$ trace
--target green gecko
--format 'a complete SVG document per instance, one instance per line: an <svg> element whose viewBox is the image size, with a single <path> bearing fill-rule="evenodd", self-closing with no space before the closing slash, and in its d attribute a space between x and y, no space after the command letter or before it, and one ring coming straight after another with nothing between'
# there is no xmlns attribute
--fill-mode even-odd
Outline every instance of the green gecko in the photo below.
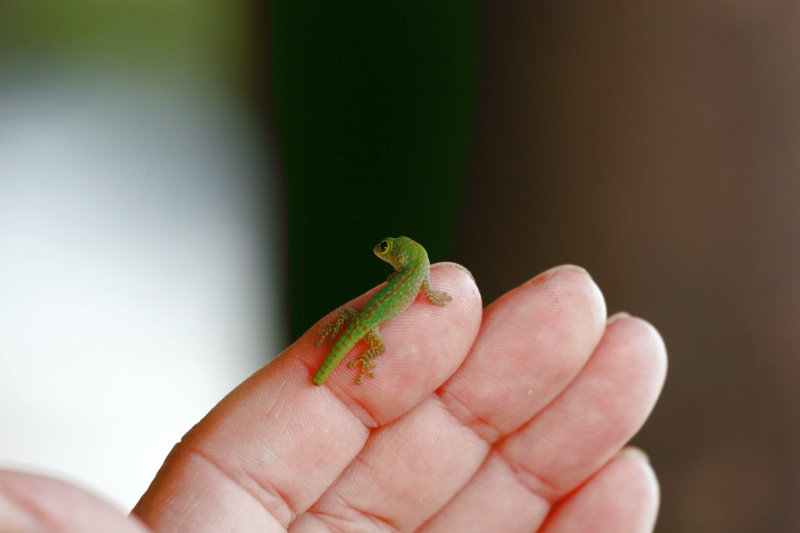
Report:
<svg viewBox="0 0 800 533"><path fill-rule="evenodd" d="M323 385L344 356L363 338L370 348L347 366L351 368L358 364L362 365L355 383L360 384L364 372L374 378L373 368L375 368L374 358L385 352L385 346L377 328L395 318L410 306L421 289L432 303L438 306L443 306L453 298L445 291L434 291L430 285L430 264L426 251L420 244L405 236L395 238L388 237L376 244L373 250L376 256L392 265L396 271L388 275L387 283L359 312L346 306L341 312L336 322L320 331L320 338L315 346L320 346L327 336L330 343L346 321L349 324L322 363L312 380L313 384L319 386Z"/></svg>

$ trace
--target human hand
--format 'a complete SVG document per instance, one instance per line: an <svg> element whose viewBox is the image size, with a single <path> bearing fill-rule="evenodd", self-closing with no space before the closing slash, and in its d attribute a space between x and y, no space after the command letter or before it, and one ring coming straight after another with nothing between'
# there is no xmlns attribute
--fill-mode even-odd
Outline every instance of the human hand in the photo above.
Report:
<svg viewBox="0 0 800 533"><path fill-rule="evenodd" d="M354 371L341 364L324 387L314 387L309 380L330 347L315 348L317 330L331 320L327 316L278 357L232 392L176 446L133 513L156 531L448 531L635 532L652 530L658 503L658 486L644 454L621 449L646 419L660 391L666 368L665 349L656 331L642 320L619 314L607 323L602 295L587 274L574 266L555 268L504 295L482 312L477 286L464 271L441 263L431 269L433 287L450 293L454 300L441 309L421 299L381 330L388 351L377 359L376 378L354 386ZM142 531L140 524L106 512L104 519L121 521L114 531ZM0 497L15 485L0 474ZM58 485L51 498L75 490ZM374 291L352 302L359 309Z"/></svg>

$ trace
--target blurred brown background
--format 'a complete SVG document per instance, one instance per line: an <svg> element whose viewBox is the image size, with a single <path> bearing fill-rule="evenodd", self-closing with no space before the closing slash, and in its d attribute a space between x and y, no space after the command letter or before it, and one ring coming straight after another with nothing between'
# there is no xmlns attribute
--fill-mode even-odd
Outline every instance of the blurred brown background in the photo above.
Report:
<svg viewBox="0 0 800 533"><path fill-rule="evenodd" d="M800 496L798 370L800 364L798 256L800 181L800 4L793 2L595 2L541 3L514 1L481 4L481 57L476 135L467 199L455 256L475 272L487 302L533 273L558 263L573 262L587 267L606 295L611 313L622 309L649 319L663 334L671 358L665 391L651 419L634 442L648 451L662 485L662 504L657 531L750 532L800 532Z"/></svg>

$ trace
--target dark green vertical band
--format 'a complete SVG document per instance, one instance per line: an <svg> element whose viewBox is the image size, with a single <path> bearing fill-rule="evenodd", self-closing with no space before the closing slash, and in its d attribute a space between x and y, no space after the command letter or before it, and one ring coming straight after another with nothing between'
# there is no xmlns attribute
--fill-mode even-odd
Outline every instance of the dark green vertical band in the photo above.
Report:
<svg viewBox="0 0 800 533"><path fill-rule="evenodd" d="M471 139L476 91L477 21L476 4L462 1L416 2L310 2L279 0L270 2L273 100L275 125L286 182L288 218L290 328L293 338L332 308L382 280L389 270L372 256L371 247L385 236L407 235L426 246L432 261L447 259L453 243Z"/></svg>

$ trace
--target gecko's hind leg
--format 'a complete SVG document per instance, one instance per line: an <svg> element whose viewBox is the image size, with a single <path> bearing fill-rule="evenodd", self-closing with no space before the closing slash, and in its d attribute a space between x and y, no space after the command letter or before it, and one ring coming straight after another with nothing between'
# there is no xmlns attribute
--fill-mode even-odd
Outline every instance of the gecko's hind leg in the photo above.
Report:
<svg viewBox="0 0 800 533"><path fill-rule="evenodd" d="M324 341L327 336L330 344L334 341L336 335L344 324L346 322L351 320L356 315L356 310L346 307L341 310L337 319L334 323L327 327L319 330L320 337L315 346L320 346Z"/></svg>
<svg viewBox="0 0 800 533"><path fill-rule="evenodd" d="M363 374L367 374L369 377L374 378L373 368L375 368L374 358L385 352L385 346L377 327L371 330L364 336L364 340L368 343L369 349L354 360L349 363L348 367L352 368L358 364L360 364L359 374L354 383L361 384Z"/></svg>

